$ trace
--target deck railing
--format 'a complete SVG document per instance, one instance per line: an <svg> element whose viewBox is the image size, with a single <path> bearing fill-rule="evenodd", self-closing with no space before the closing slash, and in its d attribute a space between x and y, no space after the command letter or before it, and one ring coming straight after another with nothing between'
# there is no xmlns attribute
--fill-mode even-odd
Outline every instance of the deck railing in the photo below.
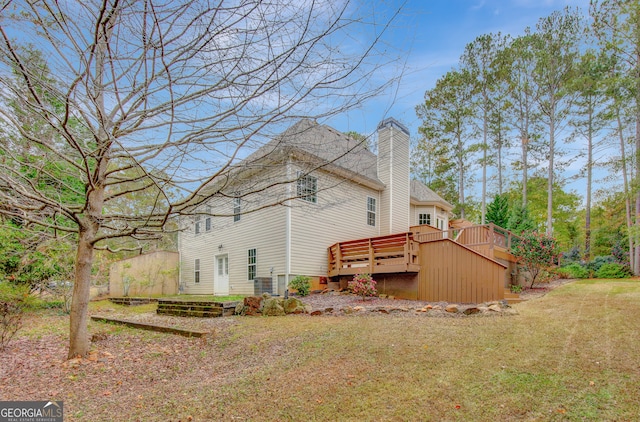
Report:
<svg viewBox="0 0 640 422"><path fill-rule="evenodd" d="M420 271L419 252L419 244L422 243L450 239L492 259L498 258L495 251L500 251L500 258L508 259L512 241L519 237L512 233L493 224L488 224L442 231L435 229L431 230L419 229L413 226L411 232L349 241L337 243L331 246L328 251L328 275L332 277L342 275L353 275L359 273L391 273L416 272Z"/></svg>
<svg viewBox="0 0 640 422"><path fill-rule="evenodd" d="M520 239L517 235L492 223L488 224L472 226L447 230L435 233L418 233L414 234L415 240L421 243L440 240L444 238L448 238L477 251L489 257L494 258L493 251L498 248L506 252L510 250L514 239Z"/></svg>
<svg viewBox="0 0 640 422"><path fill-rule="evenodd" d="M413 238L413 233L396 234L336 243L329 248L328 260L329 276L350 275L361 273L368 273L372 274L381 273L418 272L420 267L418 257L419 245Z"/></svg>

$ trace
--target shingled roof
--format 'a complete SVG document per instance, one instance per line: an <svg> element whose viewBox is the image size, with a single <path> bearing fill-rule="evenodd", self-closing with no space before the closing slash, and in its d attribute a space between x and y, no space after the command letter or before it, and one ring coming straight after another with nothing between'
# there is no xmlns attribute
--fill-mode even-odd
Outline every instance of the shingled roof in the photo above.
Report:
<svg viewBox="0 0 640 422"><path fill-rule="evenodd" d="M385 187L383 183L377 177L377 157L366 148L366 142L356 140L326 125L322 125L310 119L302 119L248 157L245 161L249 163L263 157L275 157L283 153L292 154L301 161L307 162L312 166L321 166L329 171L341 169L341 173L357 178L363 178L379 188Z"/></svg>
<svg viewBox="0 0 640 422"><path fill-rule="evenodd" d="M291 154L303 162L307 162L313 166L321 166L330 171L340 170L340 173L357 181L365 181L373 187L381 189L385 187L378 177L377 170L377 156L366 148L366 143L352 138L327 125L322 125L311 119L302 119L259 149L244 160L247 164L254 163L261 158L270 158L274 159L282 154ZM454 207L421 182L416 180L411 180L410 193L412 202L425 205L439 205L448 211Z"/></svg>
<svg viewBox="0 0 640 422"><path fill-rule="evenodd" d="M416 202L422 205L439 205L447 211L451 211L453 208L453 206L423 183L417 180L411 180L410 193L411 191L411 198L413 202Z"/></svg>

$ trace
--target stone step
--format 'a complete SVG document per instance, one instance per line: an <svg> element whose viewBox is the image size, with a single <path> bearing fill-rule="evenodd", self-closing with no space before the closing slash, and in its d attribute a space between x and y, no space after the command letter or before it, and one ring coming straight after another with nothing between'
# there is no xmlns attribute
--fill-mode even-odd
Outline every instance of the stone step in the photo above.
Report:
<svg viewBox="0 0 640 422"><path fill-rule="evenodd" d="M159 304L157 309L166 309L189 310L212 310L221 309L223 307L209 304L195 305L189 305L167 304Z"/></svg>
<svg viewBox="0 0 640 422"><path fill-rule="evenodd" d="M161 299L157 301L159 306L167 306L171 305L182 306L205 306L220 307L224 307L224 302L206 301L193 301L173 300Z"/></svg>
<svg viewBox="0 0 640 422"><path fill-rule="evenodd" d="M115 304L123 305L128 306L134 306L151 303L157 302L158 300L154 298L134 297L112 297L108 300Z"/></svg>
<svg viewBox="0 0 640 422"><path fill-rule="evenodd" d="M181 316L206 317L211 317L230 316L234 314L237 305L240 301L217 302L209 301L190 301L161 299L158 302L157 314Z"/></svg>

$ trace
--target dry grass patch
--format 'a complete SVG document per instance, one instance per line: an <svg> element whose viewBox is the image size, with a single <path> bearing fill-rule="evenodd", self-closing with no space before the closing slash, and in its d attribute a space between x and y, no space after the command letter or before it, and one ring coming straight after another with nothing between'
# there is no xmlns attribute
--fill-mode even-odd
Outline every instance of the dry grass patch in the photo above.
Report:
<svg viewBox="0 0 640 422"><path fill-rule="evenodd" d="M94 360L70 364L64 362L66 338L58 333L40 338L24 337L0 359L0 368L20 359L24 368L0 369L0 395L4 400L57 398L65 401L66 420L161 420L219 420L223 419L276 420L634 420L640 412L640 362L637 358L640 317L636 311L640 298L640 282L590 281L567 284L542 298L515 305L520 315L506 317L433 318L400 314L393 315L253 317L216 318L204 321L217 333L208 341L137 331L120 327L95 345ZM111 330L93 322L91 330ZM57 325L66 323L62 316Z"/></svg>

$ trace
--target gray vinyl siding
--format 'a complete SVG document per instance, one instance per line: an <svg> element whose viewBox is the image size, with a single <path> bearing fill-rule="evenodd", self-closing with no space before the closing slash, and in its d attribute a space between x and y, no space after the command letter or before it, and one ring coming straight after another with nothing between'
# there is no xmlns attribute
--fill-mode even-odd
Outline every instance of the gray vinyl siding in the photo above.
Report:
<svg viewBox="0 0 640 422"><path fill-rule="evenodd" d="M311 276L326 276L327 268L327 248L337 242L380 235L379 215L376 215L376 226L367 225L367 197L375 198L377 203L380 204L379 191L351 182L345 181L327 173L321 172L313 173L318 179L318 201L316 205L300 200L292 200L291 215L291 274L301 274Z"/></svg>

